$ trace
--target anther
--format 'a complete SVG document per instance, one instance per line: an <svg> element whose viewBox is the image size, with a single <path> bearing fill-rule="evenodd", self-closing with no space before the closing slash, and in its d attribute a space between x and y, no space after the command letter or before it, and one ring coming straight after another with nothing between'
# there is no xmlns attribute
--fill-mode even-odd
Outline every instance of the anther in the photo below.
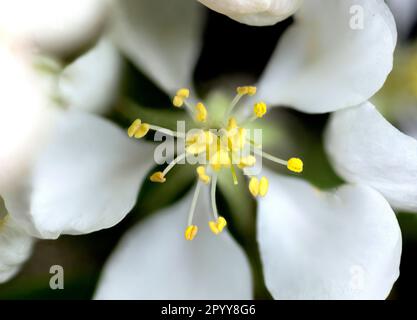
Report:
<svg viewBox="0 0 417 320"><path fill-rule="evenodd" d="M209 227L213 233L217 235L223 231L227 224L226 220L222 217L220 217L222 216L218 217L217 221L209 221Z"/></svg>
<svg viewBox="0 0 417 320"><path fill-rule="evenodd" d="M203 103L199 102L196 106L196 113L195 117L196 121L201 122L206 122L207 118L207 110Z"/></svg>
<svg viewBox="0 0 417 320"><path fill-rule="evenodd" d="M167 180L166 179L164 175L163 172L157 172L153 173L150 177L150 181L159 183L163 183Z"/></svg>
<svg viewBox="0 0 417 320"><path fill-rule="evenodd" d="M197 167L196 171L199 177L200 181L201 181L206 184L208 184L210 181L210 175L209 177L206 173L206 170L204 166L201 166Z"/></svg>
<svg viewBox="0 0 417 320"><path fill-rule="evenodd" d="M143 123L142 123L140 119L136 119L127 130L128 134L128 136L132 138L133 137L139 139L145 136L148 132L150 128L149 124Z"/></svg>
<svg viewBox="0 0 417 320"><path fill-rule="evenodd" d="M254 114L257 118L261 118L265 115L267 111L267 107L265 103L263 102L259 102L254 105Z"/></svg>
<svg viewBox="0 0 417 320"><path fill-rule="evenodd" d="M190 225L186 228L185 233L185 239L188 241L190 241L194 239L197 234L198 230L198 227L195 225Z"/></svg>
<svg viewBox="0 0 417 320"><path fill-rule="evenodd" d="M290 171L298 173L301 173L303 170L303 163L301 159L297 158L290 158L287 163L287 167Z"/></svg>

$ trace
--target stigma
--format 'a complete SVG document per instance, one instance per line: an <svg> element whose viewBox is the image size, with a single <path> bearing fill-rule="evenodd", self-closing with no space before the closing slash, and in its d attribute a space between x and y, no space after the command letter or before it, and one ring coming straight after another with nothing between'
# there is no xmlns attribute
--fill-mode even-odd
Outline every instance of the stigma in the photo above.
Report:
<svg viewBox="0 0 417 320"><path fill-rule="evenodd" d="M222 123L216 123L212 129L213 124L210 117L210 113L203 102L191 103L190 98L190 91L186 88L178 89L171 102L175 108L184 108L193 120L195 129L186 134L169 130L152 124L145 123L137 118L127 130L129 138L141 139L151 130L169 134L177 139L183 139L185 147L184 152L178 155L161 171L155 172L150 176L150 180L155 183L166 183L168 173L182 161L191 156L204 160L196 166L196 184L188 215L188 221L185 227L184 236L187 241L191 241L197 237L199 228L194 222L194 216L201 189L208 188L210 193L211 215L207 224L208 229L215 235L220 235L227 226L226 218L219 214L216 201L216 195L218 174L222 170L229 170L234 185L239 184L237 170L242 170L244 175L248 177L248 191L255 198L261 198L267 196L269 189L268 177L252 175L246 171L256 165L259 158L266 159L274 163L285 167L293 173L301 173L303 169L303 163L301 159L294 157L287 160L281 159L262 151L262 143L258 143L250 138L248 131L245 125L258 119L262 119L267 113L268 109L266 103L261 100L252 104L252 113L247 119L239 119L234 111L245 96L250 97L254 96L258 90L253 86L243 86L236 89L236 95L224 112Z"/></svg>

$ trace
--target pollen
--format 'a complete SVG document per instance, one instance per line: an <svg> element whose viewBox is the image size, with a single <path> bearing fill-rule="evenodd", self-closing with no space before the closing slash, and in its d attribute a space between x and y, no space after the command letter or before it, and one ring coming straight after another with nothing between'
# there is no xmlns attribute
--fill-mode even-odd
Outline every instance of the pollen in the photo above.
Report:
<svg viewBox="0 0 417 320"><path fill-rule="evenodd" d="M227 225L226 219L220 216L221 217L218 217L217 221L209 221L209 227L212 232L216 235L220 234Z"/></svg>
<svg viewBox="0 0 417 320"><path fill-rule="evenodd" d="M257 90L258 89L254 86L244 86L242 87L238 87L237 90L237 94L241 95L245 95L252 96L256 94Z"/></svg>
<svg viewBox="0 0 417 320"><path fill-rule="evenodd" d="M173 100L172 102L175 107L179 108L183 106L184 102L184 98L183 98L179 96L174 96Z"/></svg>
<svg viewBox="0 0 417 320"><path fill-rule="evenodd" d="M159 183L163 183L167 180L166 179L164 175L163 172L157 172L153 173L150 177L150 181Z"/></svg>
<svg viewBox="0 0 417 320"><path fill-rule="evenodd" d="M196 170L197 173L200 180L201 181L205 184L208 184L210 181L210 176L206 174L206 170L204 166L198 166Z"/></svg>
<svg viewBox="0 0 417 320"><path fill-rule="evenodd" d="M301 173L303 170L303 163L301 159L297 158L292 158L288 160L287 167L290 171L297 173Z"/></svg>
<svg viewBox="0 0 417 320"><path fill-rule="evenodd" d="M194 239L198 232L198 227L195 225L190 225L186 228L185 233L185 239L188 241L190 241Z"/></svg>
<svg viewBox="0 0 417 320"><path fill-rule="evenodd" d="M150 128L149 124L143 123L142 123L140 119L136 119L128 129L128 136L132 138L133 137L139 139L143 137L147 134L150 129Z"/></svg>
<svg viewBox="0 0 417 320"><path fill-rule="evenodd" d="M177 91L176 96L180 97L184 99L190 98L189 97L190 93L189 89L185 88L182 88Z"/></svg>
<svg viewBox="0 0 417 320"><path fill-rule="evenodd" d="M260 180L256 177L252 177L250 180L249 185L249 190L251 194L255 197L259 197L257 196L263 197L267 194L269 187L269 182L267 178L263 176Z"/></svg>
<svg viewBox="0 0 417 320"><path fill-rule="evenodd" d="M203 103L199 102L196 106L196 113L195 117L196 121L201 122L206 122L207 118L207 110Z"/></svg>
<svg viewBox="0 0 417 320"><path fill-rule="evenodd" d="M254 105L254 114L257 118L261 118L265 115L267 111L267 107L265 103L263 102L259 102Z"/></svg>

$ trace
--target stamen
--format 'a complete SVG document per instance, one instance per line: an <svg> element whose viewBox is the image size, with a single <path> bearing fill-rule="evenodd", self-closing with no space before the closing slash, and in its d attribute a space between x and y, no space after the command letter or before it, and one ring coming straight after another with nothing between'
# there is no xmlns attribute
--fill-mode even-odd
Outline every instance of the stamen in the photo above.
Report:
<svg viewBox="0 0 417 320"><path fill-rule="evenodd" d="M143 123L142 123L140 119L136 119L127 130L128 135L131 139L133 137L139 139L145 136L148 132L150 128L149 124Z"/></svg>
<svg viewBox="0 0 417 320"><path fill-rule="evenodd" d="M223 217L219 217L216 221L209 221L209 227L214 234L217 235L223 231L224 227L228 226L226 221Z"/></svg>
<svg viewBox="0 0 417 320"><path fill-rule="evenodd" d="M269 182L267 178L263 176L260 180L256 177L252 177L250 180L248 187L250 192L254 197L258 197L259 196L263 197L267 194L269 187Z"/></svg>
<svg viewBox="0 0 417 320"><path fill-rule="evenodd" d="M192 241L195 237L196 236L198 231L198 227L194 225L190 225L186 228L185 233L185 239L188 241Z"/></svg>
<svg viewBox="0 0 417 320"><path fill-rule="evenodd" d="M254 116L258 117L256 118L261 118L265 115L267 111L267 107L265 103L263 102L259 102L254 105Z"/></svg>
<svg viewBox="0 0 417 320"><path fill-rule="evenodd" d="M261 150L254 148L254 153L258 155L263 157L264 158L281 165L286 166L288 165L288 161L278 158L265 152L264 152Z"/></svg>
<svg viewBox="0 0 417 320"><path fill-rule="evenodd" d="M163 171L163 176L166 176L168 173L172 168L186 157L186 153L183 153L178 156L172 161L169 164Z"/></svg>
<svg viewBox="0 0 417 320"><path fill-rule="evenodd" d="M303 170L303 162L301 159L297 158L291 158L287 161L284 160L276 157L260 150L256 148L254 148L254 153L262 157L278 164L286 166L288 170L289 170L296 173L301 173Z"/></svg>
<svg viewBox="0 0 417 320"><path fill-rule="evenodd" d="M210 181L210 175L209 177L206 173L206 168L203 166L198 166L196 170L200 180L201 181L206 184L208 184Z"/></svg>
<svg viewBox="0 0 417 320"><path fill-rule="evenodd" d="M150 125L148 125L151 130L157 131L173 137L180 138L185 138L185 134L180 132L175 131L158 126L149 124Z"/></svg>
<svg viewBox="0 0 417 320"><path fill-rule="evenodd" d="M292 158L288 160L287 168L291 171L298 173L301 173L303 170L303 163L301 159L297 158Z"/></svg>
<svg viewBox="0 0 417 320"><path fill-rule="evenodd" d="M207 110L203 103L199 102L196 106L196 111L195 120L198 122L206 122L207 118Z"/></svg>
<svg viewBox="0 0 417 320"><path fill-rule="evenodd" d="M238 87L237 90L236 88L237 94L232 101L225 114L225 118L228 118L230 114L231 114L233 110L239 102L243 96L248 95L248 96L252 96L256 94L257 88L253 86L246 86L242 87Z"/></svg>
<svg viewBox="0 0 417 320"><path fill-rule="evenodd" d="M195 189L191 205L189 212L188 219L188 226L192 226L192 223L195 210L199 194L202 184L202 182L198 181Z"/></svg>
<svg viewBox="0 0 417 320"><path fill-rule="evenodd" d="M189 97L190 93L189 89L185 88L180 88L176 93L176 94L173 99L172 102L175 107L180 108L184 105L186 106L186 109L190 116L193 116L194 112L192 107L187 101L187 100Z"/></svg>
<svg viewBox="0 0 417 320"><path fill-rule="evenodd" d="M213 174L212 179L210 192L211 198L211 204L213 212L214 218L217 220L219 218L216 201L216 194L217 178L217 174Z"/></svg>
<svg viewBox="0 0 417 320"><path fill-rule="evenodd" d="M210 193L211 199L211 204L215 221L209 221L209 227L213 233L217 235L217 234L221 233L223 229L227 226L227 222L226 221L223 217L219 216L216 201L216 192L217 178L217 174L214 174L212 180Z"/></svg>
<svg viewBox="0 0 417 320"><path fill-rule="evenodd" d="M230 167L233 180L234 185L238 185L238 181L236 173L236 171L233 164L232 163Z"/></svg>
<svg viewBox="0 0 417 320"><path fill-rule="evenodd" d="M166 177L165 179L163 172L159 172L161 171L157 172L156 172L151 175L150 180L152 182L160 183L164 183L166 181Z"/></svg>

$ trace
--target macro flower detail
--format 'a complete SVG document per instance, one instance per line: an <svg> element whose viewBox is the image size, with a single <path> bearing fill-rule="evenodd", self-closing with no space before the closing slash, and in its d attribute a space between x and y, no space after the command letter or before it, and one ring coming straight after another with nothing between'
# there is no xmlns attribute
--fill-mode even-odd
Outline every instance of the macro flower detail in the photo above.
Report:
<svg viewBox="0 0 417 320"><path fill-rule="evenodd" d="M216 235L222 232L227 224L225 218L219 215L216 202L217 173L222 169L230 170L234 186L238 184L236 169L241 169L249 177L248 189L254 197L264 197L268 191L268 179L264 176L259 179L256 175L246 170L256 165L256 157L261 157L277 164L286 166L292 172L301 173L303 169L303 161L298 158L292 158L287 161L276 157L262 151L261 137L250 136L249 131L244 126L264 116L268 109L264 102L254 102L253 114L247 118L237 122L237 117L234 113L244 96L251 97L256 94L257 88L253 86L244 86L236 88L236 95L226 109L221 122L211 121L209 112L203 103L199 102L193 106L189 100L190 92L187 88L178 89L172 101L173 106L177 108L185 108L197 127L187 133L169 130L152 124L143 123L140 119L136 119L127 130L128 136L132 138L141 139L152 129L183 140L185 144L185 151L174 158L163 171L157 171L150 176L151 181L157 183L164 183L169 172L177 165L184 162L189 157L197 157L200 165L196 168L197 182L188 215L188 223L184 234L186 240L193 240L197 235L199 227L193 223L196 205L203 185L210 184L210 191L212 218L208 223L210 230Z"/></svg>

